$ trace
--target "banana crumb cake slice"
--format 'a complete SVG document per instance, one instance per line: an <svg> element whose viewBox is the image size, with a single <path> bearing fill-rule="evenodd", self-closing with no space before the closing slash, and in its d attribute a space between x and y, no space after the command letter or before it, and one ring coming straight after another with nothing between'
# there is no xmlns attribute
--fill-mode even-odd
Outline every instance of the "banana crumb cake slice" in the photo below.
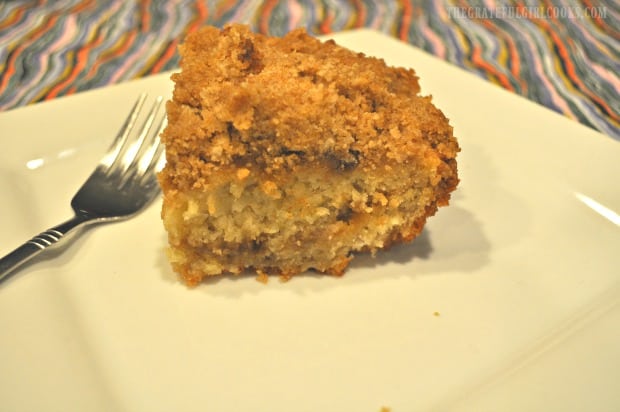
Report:
<svg viewBox="0 0 620 412"><path fill-rule="evenodd" d="M431 97L422 97L414 70L389 67L381 60L347 50L331 41L321 42L298 29L279 39L254 34L243 25L232 25L219 30L210 26L189 34L181 48L181 71L172 76L175 86L172 100L167 103L168 125L162 135L168 162L159 177L164 196L162 218L169 237L169 261L187 285L195 285L207 276L255 271L263 280L266 274L278 274L286 278L310 269L341 276L356 251L374 252L397 243L410 241L420 233L427 218L447 203L458 182L455 156L460 149L444 114L431 103Z"/></svg>

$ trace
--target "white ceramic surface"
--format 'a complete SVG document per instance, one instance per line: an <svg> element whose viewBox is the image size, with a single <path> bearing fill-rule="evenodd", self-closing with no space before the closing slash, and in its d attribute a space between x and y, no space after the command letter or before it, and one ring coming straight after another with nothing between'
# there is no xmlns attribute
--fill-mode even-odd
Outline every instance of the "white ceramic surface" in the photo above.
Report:
<svg viewBox="0 0 620 412"><path fill-rule="evenodd" d="M131 221L89 229L54 259L37 259L0 286L0 411L379 411L384 405L394 411L620 411L620 199L620 145L611 139L397 41L367 30L336 34L334 38L346 47L384 58L389 64L415 67L424 89L451 120L463 150L458 158L461 183L449 207L441 209L414 243L381 254L375 259L359 256L343 278L307 275L283 284L274 278L266 286L249 277L220 279L190 290L177 281L164 258L165 236L159 217L159 202ZM23 241L70 216L69 199L102 154L140 91L169 95L172 86L167 73L0 114L0 195L0 254L4 254Z"/></svg>

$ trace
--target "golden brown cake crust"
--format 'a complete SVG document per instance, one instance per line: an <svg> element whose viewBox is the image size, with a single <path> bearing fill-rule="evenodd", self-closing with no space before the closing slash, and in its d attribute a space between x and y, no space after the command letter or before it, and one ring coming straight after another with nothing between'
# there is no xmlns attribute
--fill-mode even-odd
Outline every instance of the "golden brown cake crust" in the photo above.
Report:
<svg viewBox="0 0 620 412"><path fill-rule="evenodd" d="M168 103L169 126L162 138L166 145L168 162L175 166L164 171L164 180L181 189L202 187L212 171L228 165L262 165L267 175L282 167L292 171L301 163L329 160L337 167L345 168L360 165L366 168L374 169L388 162L406 163L420 152L433 147L451 169L456 166L448 160L455 157L458 147L450 126L441 111L433 106L430 98L419 96L418 80L413 70L388 67L382 60L365 56L338 46L332 41L321 42L298 29L281 38L273 38L251 33L247 26L233 25L220 30L212 27L205 27L189 35L181 48L181 72L173 75L175 87L173 100ZM445 174L454 174L454 169Z"/></svg>
<svg viewBox="0 0 620 412"><path fill-rule="evenodd" d="M341 276L355 251L374 251L414 239L439 206L446 205L458 182L456 158L459 147L446 116L432 104L430 97L421 96L417 77L414 70L387 66L384 61L342 48L331 41L321 42L298 29L279 39L252 33L245 25L230 25L221 30L208 26L190 34L180 49L182 70L172 76L175 86L172 100L167 103L168 125L161 138L166 148L167 163L159 178L165 196L162 216L169 235L172 265L188 285L199 283L204 276L253 269L261 276L267 273L289 277L311 268Z"/></svg>

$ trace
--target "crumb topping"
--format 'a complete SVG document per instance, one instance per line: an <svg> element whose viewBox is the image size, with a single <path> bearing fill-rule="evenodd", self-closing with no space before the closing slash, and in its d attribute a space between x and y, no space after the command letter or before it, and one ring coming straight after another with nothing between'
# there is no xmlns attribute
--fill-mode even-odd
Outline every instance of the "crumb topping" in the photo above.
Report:
<svg viewBox="0 0 620 412"><path fill-rule="evenodd" d="M441 111L433 106L430 97L421 96L417 77L414 70L387 66L383 60L350 51L331 41L320 42L300 28L279 39L253 33L244 25L230 25L221 30L208 26L191 33L180 48L180 72L173 75L175 86L172 100L167 103L168 126L161 137L166 149L167 165L161 175L162 184L182 190L203 188L214 171L231 168L241 181L257 168L267 176L294 172L302 164L321 163L336 171L344 172L356 169L375 170L390 164L407 164L417 158L433 156L445 164L446 176L455 174L456 166L454 158L459 149L450 125ZM266 185L265 191L277 196L272 186Z"/></svg>

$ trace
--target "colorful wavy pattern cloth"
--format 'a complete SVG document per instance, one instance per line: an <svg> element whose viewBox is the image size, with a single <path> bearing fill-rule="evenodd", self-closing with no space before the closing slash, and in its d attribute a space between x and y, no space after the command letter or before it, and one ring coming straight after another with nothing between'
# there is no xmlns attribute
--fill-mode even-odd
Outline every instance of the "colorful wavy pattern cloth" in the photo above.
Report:
<svg viewBox="0 0 620 412"><path fill-rule="evenodd" d="M22 1L0 1L0 110L6 110L49 99L173 69L178 65L177 46L188 32L204 25L222 26L231 22L247 23L257 32L281 35L294 28L303 27L316 35L363 27L375 29L412 44L518 94L620 140L620 4L614 1L572 0L544 1L449 1L445 0L379 1L357 0L217 1L183 0L100 1L92 0Z"/></svg>

